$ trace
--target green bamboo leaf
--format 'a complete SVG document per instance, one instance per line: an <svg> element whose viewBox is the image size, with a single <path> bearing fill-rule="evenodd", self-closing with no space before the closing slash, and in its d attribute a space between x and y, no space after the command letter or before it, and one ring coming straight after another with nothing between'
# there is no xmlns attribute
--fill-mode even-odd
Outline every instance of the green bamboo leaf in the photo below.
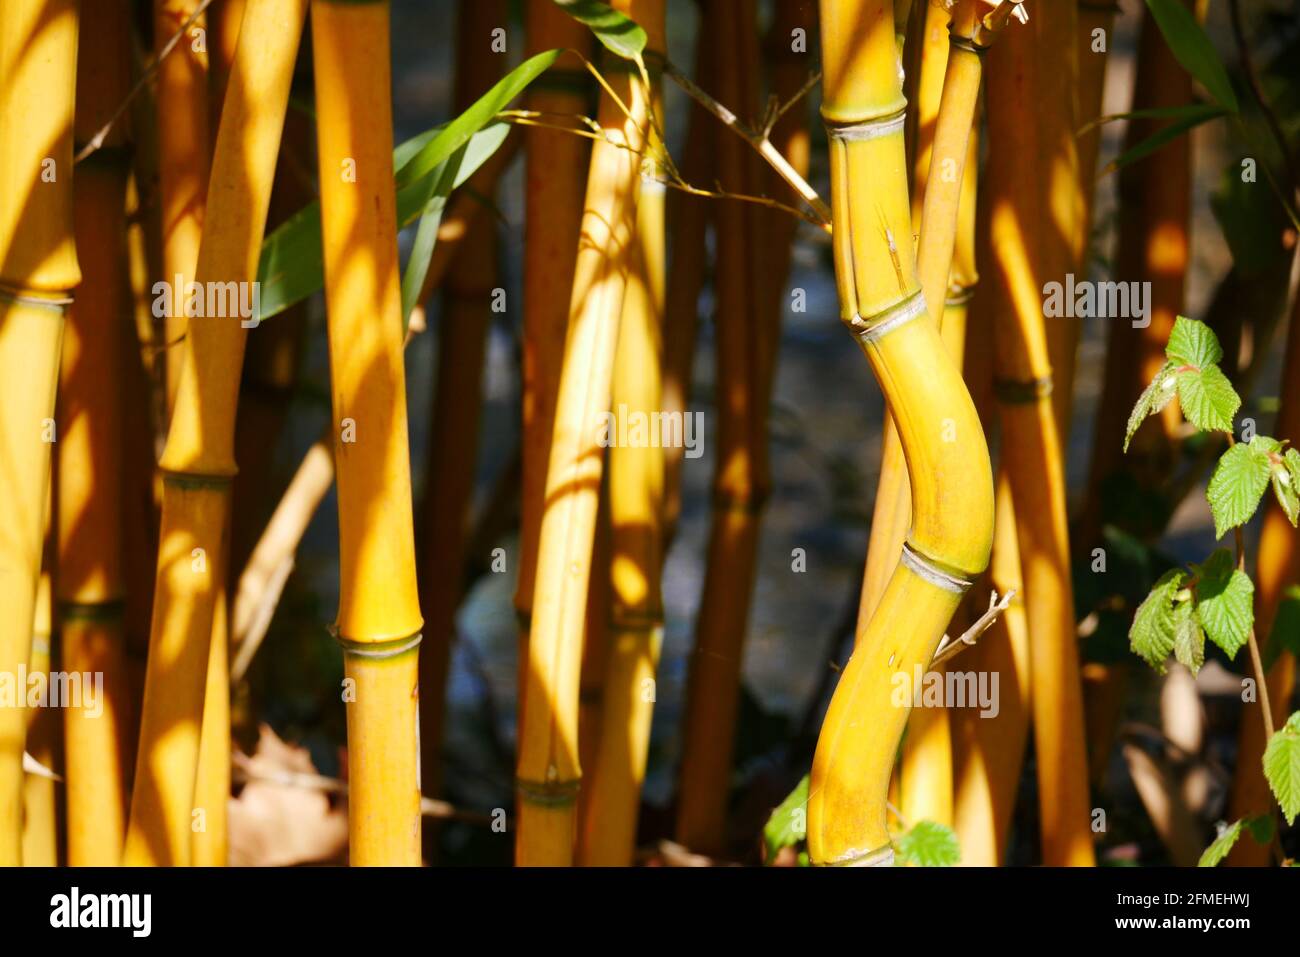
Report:
<svg viewBox="0 0 1300 957"><path fill-rule="evenodd" d="M1177 393L1177 377L1173 373L1175 366L1170 361L1161 369L1140 396L1128 420L1123 450L1127 451L1132 438L1146 418L1161 411Z"/></svg>
<svg viewBox="0 0 1300 957"><path fill-rule="evenodd" d="M1300 659L1300 586L1292 585L1285 590L1276 610L1271 628L1263 652L1263 664L1266 672L1271 670L1272 666L1283 653L1290 653Z"/></svg>
<svg viewBox="0 0 1300 957"><path fill-rule="evenodd" d="M1215 522L1217 538L1221 538L1229 530L1245 523L1252 517L1270 481L1271 467L1268 455L1256 446L1259 436L1249 444L1239 443L1228 449L1221 458L1209 483L1207 496Z"/></svg>
<svg viewBox="0 0 1300 957"><path fill-rule="evenodd" d="M288 219L266 237L262 247L259 268L259 320L269 319L321 289L324 283L320 211L319 202L313 201ZM462 149L463 159L458 165L452 188L458 187L501 146L509 132L508 123L493 123L472 136ZM427 205L430 184L436 186L443 166L438 166L429 177L399 186L396 197L398 229L408 226ZM397 180L402 180L401 171L409 166L410 159L448 127L443 126L423 133L394 149L395 166L403 155L408 166L398 168Z"/></svg>
<svg viewBox="0 0 1300 957"><path fill-rule="evenodd" d="M1235 566L1232 555L1227 549L1218 549L1202 565L1193 567L1196 583L1194 589L1197 601L1196 612L1207 636L1231 658L1246 643L1253 624L1253 585L1249 577Z"/></svg>
<svg viewBox="0 0 1300 957"><path fill-rule="evenodd" d="M806 839L807 804L809 791L809 776L805 775L799 783L780 805L771 814L763 830L763 838L766 864L772 864L782 848L796 845Z"/></svg>
<svg viewBox="0 0 1300 957"><path fill-rule="evenodd" d="M1081 137L1100 126L1111 122L1150 119L1184 119L1201 116L1207 113L1214 114L1208 118L1224 114L1222 108L1210 104L1193 103L1175 106L1147 108L1100 116L1089 122L1079 129L1077 135Z"/></svg>
<svg viewBox="0 0 1300 957"><path fill-rule="evenodd" d="M896 863L902 865L907 864L924 867L953 867L960 862L960 848L955 832L950 828L929 820L921 820L895 842Z"/></svg>
<svg viewBox="0 0 1300 957"><path fill-rule="evenodd" d="M1244 822L1239 820L1228 826L1222 827L1217 837L1203 853L1198 861L1198 867L1215 867L1226 858L1242 833Z"/></svg>
<svg viewBox="0 0 1300 957"><path fill-rule="evenodd" d="M1290 716L1284 727L1276 731L1268 743L1263 758L1263 764L1265 776L1288 824L1293 824L1300 811L1300 711Z"/></svg>
<svg viewBox="0 0 1300 957"><path fill-rule="evenodd" d="M1201 369L1183 371L1176 373L1176 383L1181 409L1185 418L1202 431L1232 432L1234 418L1241 405L1241 400L1228 378L1216 365L1210 364Z"/></svg>
<svg viewBox="0 0 1300 957"><path fill-rule="evenodd" d="M1176 634L1176 624L1173 605L1177 593L1182 587L1187 574L1179 569L1172 569L1164 574L1156 583L1147 597L1138 607L1129 634L1131 649L1159 673L1164 673L1166 660L1174 649Z"/></svg>
<svg viewBox="0 0 1300 957"><path fill-rule="evenodd" d="M603 45L618 56L635 62L639 61L647 43L647 37L643 29L627 16L615 10L607 3L596 0L553 0L556 4L570 16L587 26Z"/></svg>
<svg viewBox="0 0 1300 957"><path fill-rule="evenodd" d="M1191 602L1183 602L1174 608L1174 645L1173 650L1175 659L1189 669L1195 676L1204 662L1204 650L1205 634L1195 615Z"/></svg>
<svg viewBox="0 0 1300 957"><path fill-rule="evenodd" d="M1129 149L1108 164L1103 171L1103 176L1133 164L1156 152L1164 146L1193 129L1209 121L1226 115L1226 111L1218 107L1204 106L1200 110L1192 112L1184 118L1161 128L1149 137Z"/></svg>
<svg viewBox="0 0 1300 957"><path fill-rule="evenodd" d="M1174 363L1192 365L1199 369L1220 362L1223 357L1223 350L1213 330L1206 324L1197 320L1179 316L1176 320L1166 347L1167 358Z"/></svg>
<svg viewBox="0 0 1300 957"><path fill-rule="evenodd" d="M1147 0L1147 5L1153 15L1170 50L1181 65L1198 80L1219 104L1233 113L1239 112L1240 107L1226 70L1211 41L1190 10L1179 0Z"/></svg>

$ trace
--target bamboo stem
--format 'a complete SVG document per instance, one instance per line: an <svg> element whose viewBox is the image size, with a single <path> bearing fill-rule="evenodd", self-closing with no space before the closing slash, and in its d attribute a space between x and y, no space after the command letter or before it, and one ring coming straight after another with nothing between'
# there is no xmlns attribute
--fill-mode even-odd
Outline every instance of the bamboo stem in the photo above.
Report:
<svg viewBox="0 0 1300 957"><path fill-rule="evenodd" d="M0 672L15 674L28 663L40 569L61 342L66 308L80 279L74 240L72 181L73 110L78 39L78 5L70 0L14 0L0 19L0 175L7 201L0 206L0 401L4 424L0 436L0 530ZM0 866L21 864L22 764L27 718L23 700L0 710Z"/></svg>
<svg viewBox="0 0 1300 957"><path fill-rule="evenodd" d="M126 864L184 863L189 862L194 789L214 613L226 563L236 406L246 332L236 317L210 317L191 322L186 337L185 358L166 448L159 463L164 475L158 570L137 764L124 857ZM249 0L217 139L204 234L195 275L201 289L209 282L254 283L296 54L307 0Z"/></svg>
<svg viewBox="0 0 1300 957"><path fill-rule="evenodd" d="M519 802L516 859L517 865L571 864L576 823L576 794L581 776L576 744L581 650L596 517L603 463L596 429L609 402L617 332L636 221L636 182L648 124L648 92L625 71L612 82L629 111L626 115L608 95L602 97L598 117L608 139L593 146L547 474L528 647L528 671L523 692L517 783ZM646 21L652 0L618 0L615 7L638 21Z"/></svg>
<svg viewBox="0 0 1300 957"><path fill-rule="evenodd" d="M58 865L58 840L59 824L56 804L55 779L28 771L24 774L23 807L22 860L27 867L53 867ZM52 584L47 562L39 583L32 634L28 675L44 674L49 688L52 629ZM27 753L45 768L53 768L57 737L55 716L48 707L39 707L30 713L27 731Z"/></svg>
<svg viewBox="0 0 1300 957"><path fill-rule="evenodd" d="M312 0L312 14L323 232L339 510L340 604L335 630L344 651L348 731L350 862L355 866L391 865L416 866L420 861L417 650L423 622L418 608L402 344L403 338L392 158L391 79L388 65L390 4L385 1L359 3Z"/></svg>
<svg viewBox="0 0 1300 957"><path fill-rule="evenodd" d="M976 411L930 317L917 279L911 242L902 122L903 106L892 5L881 0L825 1L821 6L825 90L822 109L830 134L837 281L843 319L859 340L897 418L912 484L913 524L903 555L837 686L819 738L810 787L808 831L810 855L815 863L870 864L892 861L886 817L887 793L896 750L910 709L910 700L894 702L895 676L928 663L966 589L987 564L992 537L993 493L987 450Z"/></svg>

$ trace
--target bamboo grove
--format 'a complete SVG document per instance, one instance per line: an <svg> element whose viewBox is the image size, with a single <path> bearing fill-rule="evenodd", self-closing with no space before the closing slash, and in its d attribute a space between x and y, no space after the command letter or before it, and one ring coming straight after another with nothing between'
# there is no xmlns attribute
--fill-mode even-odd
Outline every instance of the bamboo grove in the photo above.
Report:
<svg viewBox="0 0 1300 957"><path fill-rule="evenodd" d="M1295 266L1300 230L1300 18L1240 0L575 0L7 0L0 12L0 863L10 866L298 864L528 866L1290 864L1300 855L1300 716L1295 703L1300 623L1300 293Z"/></svg>

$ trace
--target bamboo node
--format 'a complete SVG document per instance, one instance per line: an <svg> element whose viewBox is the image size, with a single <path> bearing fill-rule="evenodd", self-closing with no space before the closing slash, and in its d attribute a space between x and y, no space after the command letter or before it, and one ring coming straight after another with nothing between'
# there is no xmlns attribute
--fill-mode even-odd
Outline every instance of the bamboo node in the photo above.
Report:
<svg viewBox="0 0 1300 957"><path fill-rule="evenodd" d="M928 313L923 291L918 290L911 295L873 317L865 318L856 313L846 321L850 328L857 337L868 343L875 342L901 326Z"/></svg>
<svg viewBox="0 0 1300 957"><path fill-rule="evenodd" d="M910 543L905 542L901 551L901 564L926 581L944 590L957 594L963 594L975 583L971 580L957 575L943 568L939 563L918 551Z"/></svg>
<svg viewBox="0 0 1300 957"><path fill-rule="evenodd" d="M1050 375L1027 380L995 379L993 386L994 395L997 400L1005 404L1017 405L1032 404L1049 398L1053 391L1053 381Z"/></svg>
<svg viewBox="0 0 1300 957"><path fill-rule="evenodd" d="M330 626L330 632L346 656L365 658L371 660L384 660L398 657L411 651L419 646L422 640L422 633L418 632L414 635L387 641L369 641L350 639L339 634L336 627Z"/></svg>
<svg viewBox="0 0 1300 957"><path fill-rule="evenodd" d="M75 620L93 622L114 622L122 619L125 608L125 599L118 598L99 602L79 602L72 600L62 600L58 602L61 620L66 621Z"/></svg>
<svg viewBox="0 0 1300 957"><path fill-rule="evenodd" d="M905 125L906 107L904 109L885 115L848 123L840 123L824 120L825 127L829 139L847 142L860 142L888 136L902 131Z"/></svg>
<svg viewBox="0 0 1300 957"><path fill-rule="evenodd" d="M73 297L71 293L57 296L50 296L31 291L24 291L0 284L0 302L10 302L48 310L63 316L73 302Z"/></svg>
<svg viewBox="0 0 1300 957"><path fill-rule="evenodd" d="M515 783L516 791L522 800L533 805L548 807L569 807L576 803L581 783L580 779L540 782L517 777Z"/></svg>
<svg viewBox="0 0 1300 957"><path fill-rule="evenodd" d="M893 867L895 860L895 854L892 844L887 844L882 847L868 850L852 849L832 860L824 862L824 866L841 867Z"/></svg>

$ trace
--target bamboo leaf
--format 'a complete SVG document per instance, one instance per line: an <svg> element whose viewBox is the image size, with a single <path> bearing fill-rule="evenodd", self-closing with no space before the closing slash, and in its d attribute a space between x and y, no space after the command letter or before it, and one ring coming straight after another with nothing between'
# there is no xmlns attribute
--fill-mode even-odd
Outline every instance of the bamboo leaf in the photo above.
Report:
<svg viewBox="0 0 1300 957"><path fill-rule="evenodd" d="M1171 363L1166 363L1139 397L1128 419L1123 451L1127 451L1132 438L1146 418L1161 411L1177 393L1177 377L1173 373L1175 366Z"/></svg>
<svg viewBox="0 0 1300 957"><path fill-rule="evenodd" d="M1194 589L1197 601L1196 612L1207 636L1232 659L1246 642L1253 624L1253 584L1246 574L1235 567L1231 553L1224 548L1215 551L1205 563L1193 568L1197 581Z"/></svg>
<svg viewBox="0 0 1300 957"><path fill-rule="evenodd" d="M1176 636L1176 624L1173 605L1176 594L1182 587L1187 574L1179 569L1172 569L1164 574L1156 583L1147 597L1138 607L1129 634L1130 647L1157 672L1163 674L1165 670L1165 662L1173 650Z"/></svg>
<svg viewBox="0 0 1300 957"><path fill-rule="evenodd" d="M1202 854L1198 861L1197 867L1214 867L1224 860L1241 835L1244 822L1239 820L1228 826L1222 828L1216 838Z"/></svg>
<svg viewBox="0 0 1300 957"><path fill-rule="evenodd" d="M1081 137L1101 126L1111 122L1150 119L1183 119L1210 113L1212 118L1225 112L1215 105L1200 103L1192 103L1183 105L1163 107L1156 107L1103 115L1092 120L1079 129L1076 135Z"/></svg>
<svg viewBox="0 0 1300 957"><path fill-rule="evenodd" d="M267 237L262 246L259 268L259 321L271 318L322 288L324 282L319 202L313 201L283 223ZM473 135L463 149L464 159L458 166L451 189L460 185L501 146L509 132L508 123L494 123ZM398 229L408 226L427 205L430 184L436 187L441 167L436 167L431 176L401 186L397 191ZM400 157L405 156L408 167L412 157L448 127L444 126L421 134L394 149L395 166ZM397 179L402 180L401 172L405 167L399 167Z"/></svg>
<svg viewBox="0 0 1300 957"><path fill-rule="evenodd" d="M1263 764L1265 776L1288 824L1293 824L1300 813L1300 711L1291 715L1284 727L1274 733L1267 746L1263 758Z"/></svg>
<svg viewBox="0 0 1300 957"><path fill-rule="evenodd" d="M1217 538L1221 538L1229 530L1245 523L1252 517L1270 480L1271 466L1267 452L1257 445L1260 437L1256 436L1250 444L1239 443L1228 449L1221 458L1209 483L1207 496L1215 522Z"/></svg>
<svg viewBox="0 0 1300 957"><path fill-rule="evenodd" d="M781 849L801 843L806 837L807 804L809 791L809 775L805 775L799 783L779 806L771 814L763 830L763 838L766 864L771 865Z"/></svg>
<svg viewBox="0 0 1300 957"><path fill-rule="evenodd" d="M1226 70L1211 41L1190 10L1179 0L1147 0L1147 4L1169 48L1179 63L1201 83L1217 103L1233 113L1239 112L1239 105Z"/></svg>
<svg viewBox="0 0 1300 957"><path fill-rule="evenodd" d="M953 867L960 862L960 848L955 832L950 828L929 820L921 820L895 842L897 863L923 867Z"/></svg>
<svg viewBox="0 0 1300 957"><path fill-rule="evenodd" d="M1203 109L1164 127L1131 148L1109 163L1103 171L1103 176L1121 169L1149 156L1167 144L1193 129L1211 120L1226 115L1226 111L1216 107L1204 107Z"/></svg>
<svg viewBox="0 0 1300 957"><path fill-rule="evenodd" d="M553 0L556 4L570 16L587 26L607 49L624 59L639 62L647 42L647 37L643 29L631 19L614 9L607 3L596 0Z"/></svg>

